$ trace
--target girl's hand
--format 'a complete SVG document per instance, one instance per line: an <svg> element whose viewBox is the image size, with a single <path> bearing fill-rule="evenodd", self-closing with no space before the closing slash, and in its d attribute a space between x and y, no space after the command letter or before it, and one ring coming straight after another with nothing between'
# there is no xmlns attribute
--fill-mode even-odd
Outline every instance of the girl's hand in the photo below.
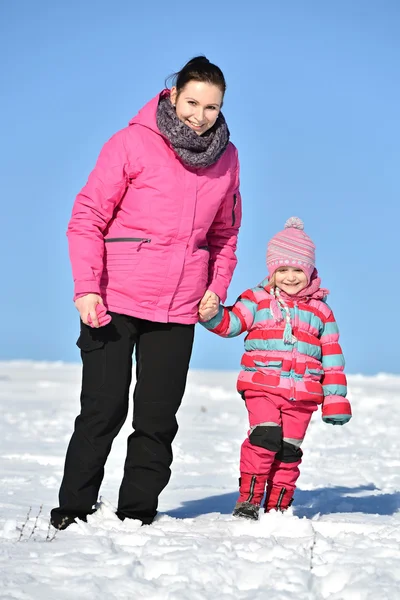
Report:
<svg viewBox="0 0 400 600"><path fill-rule="evenodd" d="M207 321L211 319L218 313L220 300L218 296L213 291L207 290L202 299L199 305L199 316L201 321Z"/></svg>
<svg viewBox="0 0 400 600"><path fill-rule="evenodd" d="M100 295L92 293L90 293L79 298L75 301L75 305L80 314L80 318L84 324L89 325L88 316L90 315L92 326L96 328L100 326L98 318L96 311L96 306L99 304L103 304L103 301Z"/></svg>

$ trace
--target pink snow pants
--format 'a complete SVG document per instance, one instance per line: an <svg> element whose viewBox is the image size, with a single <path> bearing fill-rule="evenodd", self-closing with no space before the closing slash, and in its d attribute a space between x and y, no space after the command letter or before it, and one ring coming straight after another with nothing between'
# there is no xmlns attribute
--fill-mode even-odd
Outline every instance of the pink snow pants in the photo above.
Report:
<svg viewBox="0 0 400 600"><path fill-rule="evenodd" d="M250 428L248 436L241 446L240 472L267 477L269 486L284 487L293 491L300 473L299 469L302 453L300 447L303 440L313 412L319 407L314 401L290 401L278 395L261 392L245 391L245 398L246 407L248 411Z"/></svg>

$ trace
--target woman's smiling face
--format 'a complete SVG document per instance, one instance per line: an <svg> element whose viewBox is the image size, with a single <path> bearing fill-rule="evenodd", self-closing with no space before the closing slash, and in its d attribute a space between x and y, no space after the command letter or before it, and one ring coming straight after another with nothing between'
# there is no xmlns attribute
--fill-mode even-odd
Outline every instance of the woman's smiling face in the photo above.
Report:
<svg viewBox="0 0 400 600"><path fill-rule="evenodd" d="M203 134L215 124L222 106L223 98L223 93L219 87L210 83L190 80L178 94L176 87L171 88L171 102L175 107L178 118L199 135Z"/></svg>

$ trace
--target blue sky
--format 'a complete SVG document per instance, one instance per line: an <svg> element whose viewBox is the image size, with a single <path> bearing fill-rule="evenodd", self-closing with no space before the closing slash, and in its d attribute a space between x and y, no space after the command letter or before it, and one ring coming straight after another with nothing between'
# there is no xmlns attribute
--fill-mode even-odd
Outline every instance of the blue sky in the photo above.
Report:
<svg viewBox="0 0 400 600"><path fill-rule="evenodd" d="M244 213L238 252L239 261L227 299L233 302L242 290L257 284L264 276L266 243L291 214L300 216L317 246L317 264L341 330L348 373L400 372L396 331L398 327L400 210L399 205L400 123L400 6L397 0L275 1L263 0L241 3L230 0L208 3L73 0L66 2L18 0L0 4L1 139L0 152L0 185L3 228L0 243L2 274L0 359L80 360L75 343L79 329L78 316L72 302L72 284L65 233L74 198L85 182L103 143L117 130L124 127L141 106L163 88L165 78L196 54L204 54L223 69L228 83L224 112L241 160L241 186ZM192 368L238 369L243 339L222 340L198 327Z"/></svg>

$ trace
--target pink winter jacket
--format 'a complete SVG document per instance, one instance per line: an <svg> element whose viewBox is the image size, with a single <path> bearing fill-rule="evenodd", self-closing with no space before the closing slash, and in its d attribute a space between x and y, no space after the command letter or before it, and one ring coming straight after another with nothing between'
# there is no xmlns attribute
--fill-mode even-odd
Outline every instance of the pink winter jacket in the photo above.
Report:
<svg viewBox="0 0 400 600"><path fill-rule="evenodd" d="M101 294L107 310L158 322L196 323L198 319L198 304L207 289L216 293L224 303L237 260L235 254L238 230L241 222L241 200L239 190L239 167L237 151L231 142L220 159L208 168L194 169L184 166L165 137L160 132L156 124L156 112L160 95L157 96L144 106L128 126L117 133L105 144L87 183L76 198L67 232L75 287L74 299L88 293Z"/></svg>

